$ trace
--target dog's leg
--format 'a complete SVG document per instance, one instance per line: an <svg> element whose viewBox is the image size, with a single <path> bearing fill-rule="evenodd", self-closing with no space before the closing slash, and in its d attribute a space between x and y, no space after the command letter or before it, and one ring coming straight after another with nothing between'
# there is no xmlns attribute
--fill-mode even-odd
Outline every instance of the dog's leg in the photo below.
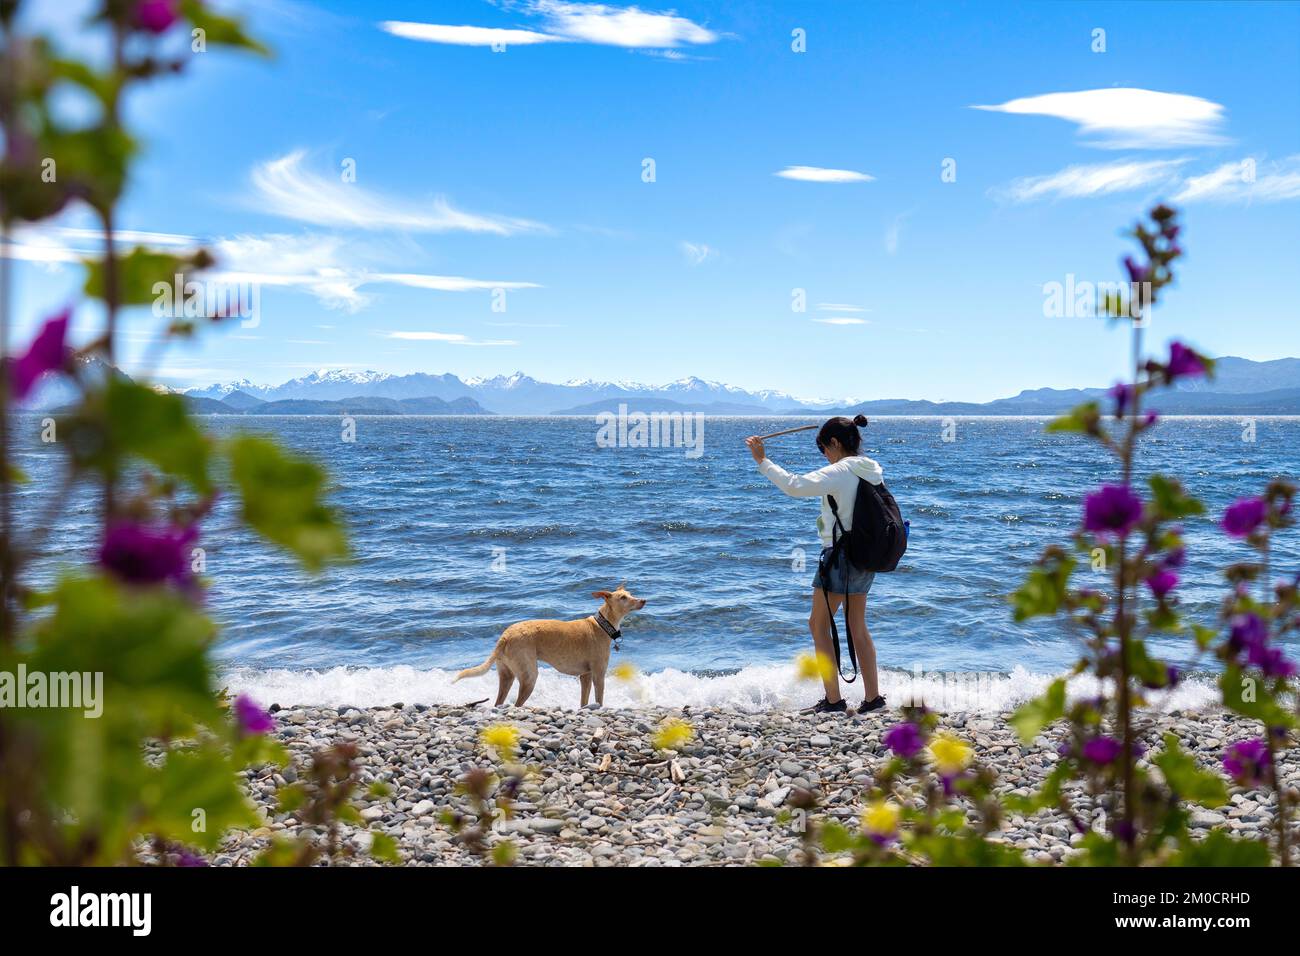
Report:
<svg viewBox="0 0 1300 956"><path fill-rule="evenodd" d="M592 682L592 676L588 673L580 675L581 695L581 707L587 706L589 699Z"/></svg>
<svg viewBox="0 0 1300 956"><path fill-rule="evenodd" d="M517 706L522 706L526 701L534 688L537 678L537 671L534 669L531 674L523 674L519 675L520 687L515 704Z"/></svg>
<svg viewBox="0 0 1300 956"><path fill-rule="evenodd" d="M592 677L594 685L595 697L596 703L598 707L603 707L603 701L605 681L605 673L604 669L594 670Z"/></svg>
<svg viewBox="0 0 1300 956"><path fill-rule="evenodd" d="M498 695L494 706L499 706L504 702L509 691L514 681L514 674L504 663L499 661L498 664L499 688Z"/></svg>

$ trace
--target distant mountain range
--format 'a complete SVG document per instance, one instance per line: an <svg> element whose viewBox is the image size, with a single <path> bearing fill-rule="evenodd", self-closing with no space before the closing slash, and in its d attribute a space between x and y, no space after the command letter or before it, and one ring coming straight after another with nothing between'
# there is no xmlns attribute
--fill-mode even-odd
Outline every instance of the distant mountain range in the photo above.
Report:
<svg viewBox="0 0 1300 956"><path fill-rule="evenodd" d="M404 375L324 369L276 386L263 386L244 380L185 391L191 397L224 401L234 393L264 401L300 400L350 401L360 396L399 400L437 398L449 403L468 398L490 412L509 415L586 414L572 409L595 403L644 402L671 403L694 410L700 405L721 403L735 408L718 414L771 414L798 405L801 401L786 393L769 390L753 391L692 377L659 387L627 382L572 381L562 384L543 382L517 371L514 375L462 380L455 375L418 373Z"/></svg>
<svg viewBox="0 0 1300 956"><path fill-rule="evenodd" d="M984 403L894 399L807 401L776 390L751 390L692 377L656 387L632 382L571 381L563 384L542 382L520 372L507 376L462 379L454 375L418 373L404 375L324 369L274 387L244 380L183 391L200 414L537 415L591 416L625 406L631 411L694 412L717 415L808 416L856 413L883 415L1052 415L1105 394L1106 388L1074 389L1040 388ZM1300 358L1259 362L1237 357L1219 358L1214 381L1192 380L1152 400L1163 414L1212 414L1235 415L1300 414ZM48 408L67 403L66 388L52 382L38 397L34 407Z"/></svg>

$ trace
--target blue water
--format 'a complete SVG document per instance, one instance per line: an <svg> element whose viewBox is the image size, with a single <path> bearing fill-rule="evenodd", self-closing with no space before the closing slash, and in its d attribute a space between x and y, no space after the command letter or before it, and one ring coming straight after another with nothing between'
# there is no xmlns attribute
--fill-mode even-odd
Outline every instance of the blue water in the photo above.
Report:
<svg viewBox="0 0 1300 956"><path fill-rule="evenodd" d="M745 435L799 424L791 419L708 418L698 459L679 448L601 448L593 419L358 417L355 443L344 442L335 417L204 418L217 437L248 428L265 431L327 466L351 535L354 560L315 579L233 523L233 500L223 500L205 526L210 608L224 628L216 653L234 682L274 694L352 701L447 694L445 673L483 660L503 626L526 617L583 617L598 606L589 592L623 583L650 604L628 620L621 659L632 662L671 699L671 681L751 679L728 694L761 698L774 680L783 687L790 660L808 645L809 586L818 552L816 499L788 499L758 473L742 442ZM1077 644L1059 621L1014 624L1006 600L1044 544L1069 540L1086 489L1115 476L1112 460L1082 437L1045 434L1042 418L959 419L954 442L943 442L941 419L883 417L866 429L863 452L877 460L912 527L908 555L896 573L877 575L867 617L885 668L1051 675L1070 666ZM1189 561L1179 593L1190 614L1211 622L1224 589L1215 568L1246 553L1212 526L1223 506L1279 477L1295 478L1300 450L1300 418L1258 419L1256 442L1245 442L1236 418L1166 419L1142 445L1142 469L1176 472L1210 505L1210 516L1189 522ZM58 450L35 441L37 419L27 419L33 439L19 450L19 463L35 480L19 493L20 522L40 523L38 505L57 478ZM89 506L54 525L41 576L94 550L94 516ZM823 463L808 432L772 440L768 455L790 470L807 471ZM1300 570L1300 533L1279 539L1273 562L1279 572ZM1187 657L1187 641L1168 637L1156 649L1178 661Z"/></svg>

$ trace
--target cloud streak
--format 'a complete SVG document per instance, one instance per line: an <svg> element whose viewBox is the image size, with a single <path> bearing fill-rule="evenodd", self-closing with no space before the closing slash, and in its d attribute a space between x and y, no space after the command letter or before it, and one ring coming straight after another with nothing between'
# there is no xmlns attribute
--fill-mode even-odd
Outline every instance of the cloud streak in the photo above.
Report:
<svg viewBox="0 0 1300 956"><path fill-rule="evenodd" d="M514 340L474 340L462 334L430 331L392 331L385 333L385 337L397 340L435 342L452 345L465 346L513 346L519 343Z"/></svg>
<svg viewBox="0 0 1300 956"><path fill-rule="evenodd" d="M1105 88L1099 89L1052 93L1014 99L998 105L975 105L973 109L1011 114L1048 116L1074 123L1080 135L1090 138L1087 145L1111 149L1159 148L1220 145L1229 141L1218 131L1224 119L1224 106L1200 97L1135 88Z"/></svg>
<svg viewBox="0 0 1300 956"><path fill-rule="evenodd" d="M1204 175L1188 177L1184 182L1182 190L1172 198L1177 202L1212 201L1219 202L1245 202L1250 201L1273 202L1300 199L1300 154L1296 154L1261 169L1262 164L1253 158L1227 163Z"/></svg>
<svg viewBox="0 0 1300 956"><path fill-rule="evenodd" d="M479 47L565 43L578 43L638 49L674 49L685 44L700 45L716 42L719 38L716 33L674 12L659 13L644 11L635 6L621 7L599 4L565 2L561 0L535 0L526 7L527 13L542 20L542 30L486 27L403 21L382 21L378 27L394 36L430 43Z"/></svg>
<svg viewBox="0 0 1300 956"><path fill-rule="evenodd" d="M367 189L355 183L346 183L336 176L327 176L307 170L304 165L305 151L299 150L254 166L251 178L262 208L278 215L315 225L373 230L393 230L436 233L458 231L507 236L525 232L548 231L544 225L523 219L466 212L455 208L441 195L425 206Z"/></svg>
<svg viewBox="0 0 1300 956"><path fill-rule="evenodd" d="M875 177L863 172L851 170L797 165L788 167L773 174L786 179L809 182L828 183L842 183L865 182L873 181Z"/></svg>
<svg viewBox="0 0 1300 956"><path fill-rule="evenodd" d="M1048 199L1090 197L1143 188L1171 181L1186 159L1141 161L1131 160L1103 164L1073 165L1051 174L1018 178L1005 186L995 188L989 192L996 198L1019 203Z"/></svg>

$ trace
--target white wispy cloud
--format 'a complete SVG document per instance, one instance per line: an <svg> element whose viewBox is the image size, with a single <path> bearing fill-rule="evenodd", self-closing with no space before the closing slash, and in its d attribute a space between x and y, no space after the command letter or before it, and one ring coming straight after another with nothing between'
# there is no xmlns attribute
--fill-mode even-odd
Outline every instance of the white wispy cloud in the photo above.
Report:
<svg viewBox="0 0 1300 956"><path fill-rule="evenodd" d="M1187 177L1180 192L1173 197L1175 202L1209 201L1227 202L1250 201L1273 202L1300 198L1300 153L1268 164L1253 158L1227 163L1204 175Z"/></svg>
<svg viewBox="0 0 1300 956"><path fill-rule="evenodd" d="M305 150L297 150L286 155L257 165L252 171L251 178L263 210L310 224L371 230L387 229L420 232L461 231L502 235L547 230L542 224L523 219L472 213L456 209L441 195L427 204L370 190L356 183L346 183L337 175L323 175L304 168Z"/></svg>
<svg viewBox="0 0 1300 956"><path fill-rule="evenodd" d="M683 241L678 244L681 251L691 265L698 266L718 255L717 250L705 244Z"/></svg>
<svg viewBox="0 0 1300 956"><path fill-rule="evenodd" d="M327 308L356 312L373 300L363 289L375 285L395 285L432 291L454 293L498 289L518 290L541 287L534 282L376 270L356 263L352 246L342 236L331 234L264 234L209 238L170 233L125 230L115 233L120 241L180 253L204 247L212 252L217 264L201 274L204 281L218 285L246 285L297 290L314 296ZM10 243L0 246L0 257L39 263L55 269L102 254L101 234L95 229L48 224L21 230Z"/></svg>
<svg viewBox="0 0 1300 956"><path fill-rule="evenodd" d="M647 48L671 49L686 44L701 45L715 42L719 37L716 33L672 11L658 12L645 11L635 6L621 7L602 4L565 2L561 0L534 0L525 6L525 12L542 20L541 30L484 27L403 21L382 21L379 28L393 35L425 42L470 46L515 45L532 45L557 42L582 43L640 49Z"/></svg>
<svg viewBox="0 0 1300 956"><path fill-rule="evenodd" d="M788 179L811 182L828 183L872 182L875 177L863 172L843 169L826 168L799 165L789 166L773 175Z"/></svg>
<svg viewBox="0 0 1300 956"><path fill-rule="evenodd" d="M1100 89L1052 93L1014 99L998 105L975 105L975 109L1013 114L1050 116L1077 124L1080 134L1092 138L1087 145L1116 149L1219 145L1228 141L1219 131L1225 113L1222 105L1200 97L1135 88L1106 88Z"/></svg>
<svg viewBox="0 0 1300 956"><path fill-rule="evenodd" d="M385 333L386 338L408 341L426 341L465 346L511 346L518 345L518 341L510 340L474 340L462 334L430 331L392 331Z"/></svg>
<svg viewBox="0 0 1300 956"><path fill-rule="evenodd" d="M853 304L841 303L818 303L815 308L819 311L846 312L853 313L859 313L869 311L868 309Z"/></svg>
<svg viewBox="0 0 1300 956"><path fill-rule="evenodd" d="M839 326L850 326L870 324L869 320L861 319L863 318L840 316L842 317L814 318L812 321L823 324Z"/></svg>
<svg viewBox="0 0 1300 956"><path fill-rule="evenodd" d="M486 47L496 45L514 46L566 41L565 37L527 30L448 25L403 21L384 21L379 24L379 28L395 36L426 42L454 45Z"/></svg>
<svg viewBox="0 0 1300 956"><path fill-rule="evenodd" d="M670 48L686 43L699 45L715 42L718 38L717 34L673 12L657 13L644 11L634 6L627 7L567 2L560 0L536 0L531 7L546 19L548 29L571 39L597 44L631 47L647 47Z"/></svg>
<svg viewBox="0 0 1300 956"><path fill-rule="evenodd" d="M1143 188L1171 181L1186 159L1144 161L1128 160L1109 163L1071 166L1050 174L1018 178L1007 185L989 190L994 197L1015 202L1025 202L1054 198L1081 198Z"/></svg>

